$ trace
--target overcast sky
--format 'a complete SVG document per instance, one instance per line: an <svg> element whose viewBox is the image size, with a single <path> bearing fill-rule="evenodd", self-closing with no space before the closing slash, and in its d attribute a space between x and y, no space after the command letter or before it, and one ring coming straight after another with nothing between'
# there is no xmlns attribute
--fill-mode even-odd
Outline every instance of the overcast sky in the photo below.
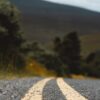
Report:
<svg viewBox="0 0 100 100"><path fill-rule="evenodd" d="M87 9L95 11L100 12L100 0L44 0L46 1L55 2L53 3L58 3L62 4L75 6Z"/></svg>

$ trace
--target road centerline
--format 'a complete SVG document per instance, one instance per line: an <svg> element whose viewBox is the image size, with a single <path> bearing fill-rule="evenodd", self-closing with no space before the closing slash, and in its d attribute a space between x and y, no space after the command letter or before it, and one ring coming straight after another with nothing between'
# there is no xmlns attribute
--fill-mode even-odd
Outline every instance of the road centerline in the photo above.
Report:
<svg viewBox="0 0 100 100"><path fill-rule="evenodd" d="M66 84L62 78L58 78L57 81L57 83L64 96L65 96L66 100L89 100L87 99L80 94L74 89L69 85L67 83Z"/></svg>

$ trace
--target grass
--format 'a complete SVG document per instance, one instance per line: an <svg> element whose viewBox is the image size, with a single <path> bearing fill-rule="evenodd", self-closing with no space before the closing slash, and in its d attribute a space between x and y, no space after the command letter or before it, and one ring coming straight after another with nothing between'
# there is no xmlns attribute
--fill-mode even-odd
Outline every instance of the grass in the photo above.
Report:
<svg viewBox="0 0 100 100"><path fill-rule="evenodd" d="M52 76L56 76L56 73L52 71L47 70L46 67L35 60L31 60L31 58L27 63L26 70L27 72L35 75L36 76L43 76L41 77L49 76L47 77Z"/></svg>
<svg viewBox="0 0 100 100"><path fill-rule="evenodd" d="M80 37L82 48L82 55L85 56L92 52L99 50L100 50L100 34L89 34L91 35L87 34L89 35L84 35Z"/></svg>
<svg viewBox="0 0 100 100"><path fill-rule="evenodd" d="M17 72L11 71L13 72L9 72L5 71L7 72L1 71L0 72L0 79L3 80L15 79L19 78L23 78L36 77L56 77L56 75L52 72L48 72L47 74L47 72L41 75L41 73L34 74L36 73L33 72L31 73L27 71Z"/></svg>
<svg viewBox="0 0 100 100"><path fill-rule="evenodd" d="M28 59L27 64L24 70L20 71L2 71L4 70L0 71L0 79L12 79L21 78L36 77L36 76L41 77L53 77L51 76L56 77L56 73L52 71L47 70L43 65L34 60L29 60Z"/></svg>
<svg viewBox="0 0 100 100"><path fill-rule="evenodd" d="M73 79L78 79L82 80L87 79L96 79L98 78L86 76L80 75L82 74L78 75L72 74L71 77Z"/></svg>
<svg viewBox="0 0 100 100"><path fill-rule="evenodd" d="M36 74L27 72L26 71L20 72L8 72L0 71L0 80L10 80L14 79L23 78L36 77L56 77L56 76L53 72L51 73L52 72L42 74L41 76L40 73ZM86 79L97 79L93 77L82 76L84 75L78 75L72 74L69 78L67 75L62 78L66 78L79 79L81 80Z"/></svg>
<svg viewBox="0 0 100 100"><path fill-rule="evenodd" d="M20 73L22 72L13 72L15 71L10 72L4 71L0 71L0 79L4 80L5 79L14 79L26 77L29 77L34 76L28 73L27 74L24 72Z"/></svg>

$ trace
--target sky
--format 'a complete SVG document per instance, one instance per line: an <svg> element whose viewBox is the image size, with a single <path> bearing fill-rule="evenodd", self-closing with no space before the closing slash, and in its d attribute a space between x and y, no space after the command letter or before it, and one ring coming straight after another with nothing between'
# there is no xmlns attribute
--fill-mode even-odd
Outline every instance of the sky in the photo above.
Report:
<svg viewBox="0 0 100 100"><path fill-rule="evenodd" d="M93 11L100 12L100 0L45 0L43 1L47 1L61 4L74 6L87 9Z"/></svg>

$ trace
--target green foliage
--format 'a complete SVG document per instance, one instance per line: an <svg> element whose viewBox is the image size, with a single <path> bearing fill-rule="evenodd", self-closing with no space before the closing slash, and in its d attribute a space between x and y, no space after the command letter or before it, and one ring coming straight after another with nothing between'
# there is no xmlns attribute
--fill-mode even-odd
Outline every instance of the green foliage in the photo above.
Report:
<svg viewBox="0 0 100 100"><path fill-rule="evenodd" d="M80 41L78 37L76 32L72 32L68 34L63 38L62 42L59 38L57 38L55 39L54 44L55 52L58 53L58 57L62 60L63 63L67 64L71 73L78 73L78 69L80 68L78 68L80 65L80 50L81 52L80 47Z"/></svg>
<svg viewBox="0 0 100 100"><path fill-rule="evenodd" d="M80 73L84 74L85 75L96 77L100 77L100 52L93 52L89 54L86 59L82 61L81 65L81 69L82 69Z"/></svg>
<svg viewBox="0 0 100 100"><path fill-rule="evenodd" d="M58 54L60 53L61 43L62 42L60 38L59 37L55 37L54 42L53 40L54 44L54 50L55 54L59 55Z"/></svg>
<svg viewBox="0 0 100 100"><path fill-rule="evenodd" d="M87 64L88 63L92 63L90 62L94 61L95 57L96 57L96 53L92 52L94 53L90 53L86 59Z"/></svg>
<svg viewBox="0 0 100 100"><path fill-rule="evenodd" d="M46 54L42 55L42 56L38 58L38 61L45 65L48 70L55 71L57 74L57 76L63 76L65 73L65 69L63 65L63 64L59 58L54 55L49 54ZM66 69L66 74L67 72L67 67Z"/></svg>
<svg viewBox="0 0 100 100"><path fill-rule="evenodd" d="M27 43L23 50L23 52L27 54L26 56L31 57L37 58L38 57L42 55L43 54L45 54L45 51L38 42L30 42L32 43Z"/></svg>
<svg viewBox="0 0 100 100"><path fill-rule="evenodd" d="M82 74L88 76L100 77L100 51L96 52L93 52L89 54L86 58L86 59L83 60L80 55L81 53L81 48L80 41L78 37L76 32L72 32L68 34L62 39L62 42L61 39L59 37L55 38L54 43L54 51L56 55L57 53L56 57L57 55L63 63L68 65L67 68L68 72L71 74Z"/></svg>
<svg viewBox="0 0 100 100"><path fill-rule="evenodd" d="M3 2L1 3L0 4L0 63L2 68L2 65L4 69L9 69L9 68L13 69L14 67L14 70L16 66L17 67L15 63L16 61L17 60L19 59L18 57L20 56L18 56L21 52L21 46L24 40L23 39L21 35L21 32L19 22L20 22L19 19L19 13L15 6L14 6L8 2ZM15 59L17 58L18 58L18 59Z"/></svg>
<svg viewBox="0 0 100 100"><path fill-rule="evenodd" d="M23 39L20 24L20 13L18 9L8 1L6 0L1 0L0 3L0 68L4 69L2 70L7 70L21 71L22 68L23 70L25 66L27 61L26 62L26 58L31 59L32 59L32 61L29 68L29 66L27 66L31 71L31 67L32 69L34 64L33 59L37 60L39 63L43 64L46 68L42 73L46 72L45 70L47 70L52 71L57 73L57 76L61 76L73 74L81 74L91 76L100 77L100 51L98 52L93 52L88 55L84 61L80 56L81 52L81 47L79 38L76 32L72 32L64 36L62 40L58 37L55 38L53 42L54 44L53 53L51 50L49 53L37 42L31 42L29 43ZM35 68L34 66L34 70L38 70L37 69L39 65L38 64ZM41 68L43 67L39 67L40 72L42 71Z"/></svg>

